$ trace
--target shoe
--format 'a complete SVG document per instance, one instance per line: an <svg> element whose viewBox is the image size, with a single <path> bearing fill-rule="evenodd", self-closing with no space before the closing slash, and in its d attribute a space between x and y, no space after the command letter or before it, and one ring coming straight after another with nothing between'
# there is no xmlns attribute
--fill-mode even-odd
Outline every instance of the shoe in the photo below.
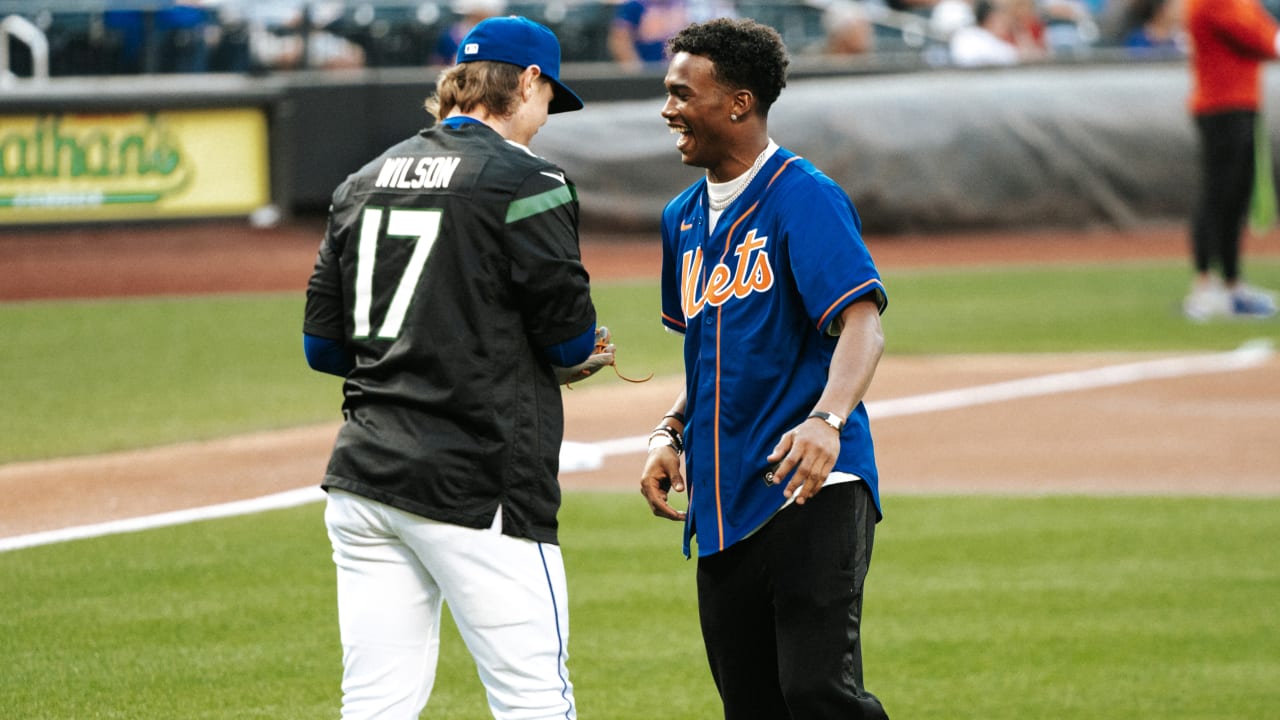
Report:
<svg viewBox="0 0 1280 720"><path fill-rule="evenodd" d="M1197 322L1205 322L1217 317L1225 317L1234 313L1234 297L1219 286L1213 285L1206 287L1193 289L1186 297L1183 302L1183 314L1187 319Z"/></svg>
<svg viewBox="0 0 1280 720"><path fill-rule="evenodd" d="M1276 301L1273 295L1265 291L1242 284L1231 290L1231 315L1239 317L1249 317L1262 318L1274 316L1277 312Z"/></svg>

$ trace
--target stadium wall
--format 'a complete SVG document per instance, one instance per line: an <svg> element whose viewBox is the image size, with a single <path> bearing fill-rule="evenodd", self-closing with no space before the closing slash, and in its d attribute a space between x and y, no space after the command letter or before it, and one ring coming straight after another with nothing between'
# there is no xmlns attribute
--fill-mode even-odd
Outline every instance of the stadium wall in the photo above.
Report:
<svg viewBox="0 0 1280 720"><path fill-rule="evenodd" d="M1189 76L1184 62L1019 67L999 70L947 70L842 76L816 72L795 74L771 114L771 133L778 142L811 159L850 193L869 231L898 232L1028 226L1119 227L1185 217L1194 194L1197 174L1194 130L1185 107ZM421 103L431 91L431 75L419 68L333 74L307 73L263 77L219 76L162 76L119 79L56 79L43 86L24 85L0 96L0 116L24 113L83 113L245 105L264 107L270 120L271 196L285 211L300 214L324 212L332 189L348 173L429 121ZM659 112L664 101L660 72L624 77L595 66L566 67L564 79L587 99L587 110L554 117L535 139L535 150L563 165L579 186L586 230L653 231L665 200L698 177L698 170L682 166ZM1275 78L1267 77L1267 96L1280 94ZM1273 136L1280 131L1280 118L1273 115L1268 127Z"/></svg>

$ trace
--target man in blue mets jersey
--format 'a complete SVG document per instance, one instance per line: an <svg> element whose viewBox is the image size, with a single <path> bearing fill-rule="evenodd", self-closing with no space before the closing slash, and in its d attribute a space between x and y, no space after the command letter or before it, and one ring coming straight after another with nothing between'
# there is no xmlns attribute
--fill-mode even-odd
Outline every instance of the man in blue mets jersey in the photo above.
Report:
<svg viewBox="0 0 1280 720"><path fill-rule="evenodd" d="M665 80L668 98L662 110L684 164L706 169L706 175L672 200L663 212L662 323L684 337L686 387L652 435L640 487L655 516L685 521L685 554L696 536L699 613L706 652L727 720L762 719L887 718L881 702L863 687L860 610L876 524L880 517L877 473L864 398L884 347L880 318L888 297L861 235L859 218L847 194L809 162L770 140L766 116L784 86L788 58L777 31L749 20L718 20L689 26L670 41L671 60ZM688 513L671 507L668 492L688 490Z"/></svg>

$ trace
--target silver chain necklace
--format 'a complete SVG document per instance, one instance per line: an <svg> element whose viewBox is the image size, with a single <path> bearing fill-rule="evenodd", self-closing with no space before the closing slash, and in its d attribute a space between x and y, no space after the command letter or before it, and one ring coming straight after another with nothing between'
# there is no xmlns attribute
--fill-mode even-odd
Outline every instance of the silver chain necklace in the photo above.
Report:
<svg viewBox="0 0 1280 720"><path fill-rule="evenodd" d="M763 165L769 148L767 146L757 157L746 175L745 179L729 197L722 201L715 201L708 192L708 201L710 209L717 212L721 212L736 200L751 183Z"/></svg>

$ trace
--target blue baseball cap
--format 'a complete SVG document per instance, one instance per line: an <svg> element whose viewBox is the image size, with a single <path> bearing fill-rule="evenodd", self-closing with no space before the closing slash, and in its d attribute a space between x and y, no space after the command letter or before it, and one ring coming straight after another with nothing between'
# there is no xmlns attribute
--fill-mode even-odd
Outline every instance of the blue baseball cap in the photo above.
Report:
<svg viewBox="0 0 1280 720"><path fill-rule="evenodd" d="M515 65L523 69L532 65L538 65L542 73L553 85L554 93L548 109L549 114L579 110L583 107L583 100L559 80L561 50L557 38L549 28L523 17L509 16L488 18L480 22L468 33L459 46L456 57L457 64L478 61L493 61Z"/></svg>

